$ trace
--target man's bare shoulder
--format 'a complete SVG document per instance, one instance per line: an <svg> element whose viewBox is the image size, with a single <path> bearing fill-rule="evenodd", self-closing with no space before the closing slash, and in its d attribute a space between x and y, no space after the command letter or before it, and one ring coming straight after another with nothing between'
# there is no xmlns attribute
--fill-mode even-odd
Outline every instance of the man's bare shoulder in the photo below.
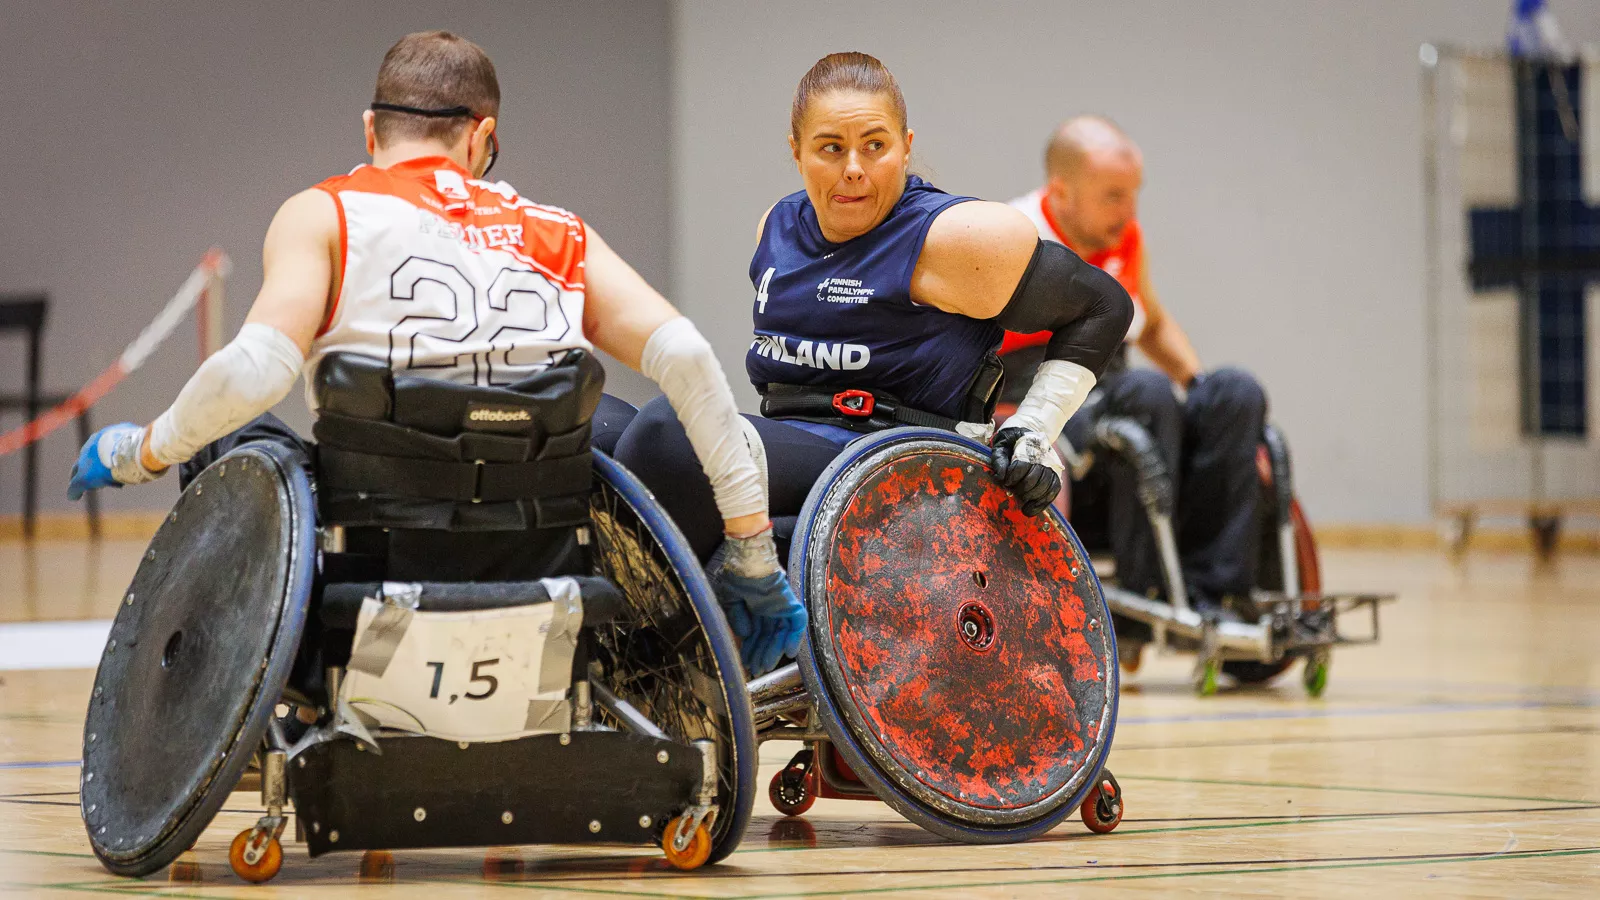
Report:
<svg viewBox="0 0 1600 900"><path fill-rule="evenodd" d="M336 234L338 229L338 211L334 197L323 189L313 187L302 191L288 198L280 207L273 220L273 227L286 226L298 232L316 233L325 232Z"/></svg>

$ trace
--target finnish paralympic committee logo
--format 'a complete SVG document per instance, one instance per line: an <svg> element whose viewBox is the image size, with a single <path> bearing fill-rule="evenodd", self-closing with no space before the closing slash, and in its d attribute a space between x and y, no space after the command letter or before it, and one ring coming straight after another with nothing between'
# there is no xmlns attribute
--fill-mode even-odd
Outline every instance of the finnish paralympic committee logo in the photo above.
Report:
<svg viewBox="0 0 1600 900"><path fill-rule="evenodd" d="M867 304L875 293L875 288L864 287L862 280L839 277L828 277L819 282L816 296L818 301L824 302L850 304Z"/></svg>

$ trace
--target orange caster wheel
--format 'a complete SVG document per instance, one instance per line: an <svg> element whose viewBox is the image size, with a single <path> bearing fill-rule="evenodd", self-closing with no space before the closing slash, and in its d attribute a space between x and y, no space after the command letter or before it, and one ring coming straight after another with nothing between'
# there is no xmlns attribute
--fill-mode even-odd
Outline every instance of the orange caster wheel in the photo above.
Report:
<svg viewBox="0 0 1600 900"><path fill-rule="evenodd" d="M359 864L358 875L358 884L378 884L393 883L395 876L395 864L393 856L389 851L370 850L363 853Z"/></svg>
<svg viewBox="0 0 1600 900"><path fill-rule="evenodd" d="M229 861L232 869L240 878L253 883L263 883L273 878L282 866L282 849L279 840L268 832L253 828L244 830L237 835L230 846Z"/></svg>
<svg viewBox="0 0 1600 900"><path fill-rule="evenodd" d="M799 816L811 808L816 798L813 772L808 768L790 765L774 775L769 785L769 799L777 810L785 816Z"/></svg>
<svg viewBox="0 0 1600 900"><path fill-rule="evenodd" d="M1119 825L1123 815L1124 807L1120 786L1109 770L1103 770L1098 777L1098 783L1090 792L1082 803L1080 810L1083 821L1092 832L1100 834L1110 833Z"/></svg>
<svg viewBox="0 0 1600 900"><path fill-rule="evenodd" d="M681 870L692 870L700 867L709 859L712 847L712 841L708 830L704 823L697 825L692 835L679 847L677 837L686 823L686 816L680 816L668 821L662 840L662 846L668 862L674 867Z"/></svg>

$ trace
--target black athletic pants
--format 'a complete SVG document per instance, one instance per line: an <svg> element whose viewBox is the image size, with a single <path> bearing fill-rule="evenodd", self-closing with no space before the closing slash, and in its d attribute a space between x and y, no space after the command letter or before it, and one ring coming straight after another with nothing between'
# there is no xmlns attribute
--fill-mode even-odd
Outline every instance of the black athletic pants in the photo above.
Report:
<svg viewBox="0 0 1600 900"><path fill-rule="evenodd" d="M616 442L614 457L636 475L652 492L683 533L702 562L707 561L723 539L723 519L714 502L712 490L682 426L665 397L659 397L644 405ZM769 476L769 512L781 537L787 534L819 475L838 456L843 444L783 422L756 416L746 416L755 426L765 445Z"/></svg>
<svg viewBox="0 0 1600 900"><path fill-rule="evenodd" d="M1174 526L1186 588L1194 604L1216 603L1225 595L1246 595L1256 584L1260 532L1257 517L1261 493L1255 461L1266 417L1266 396L1256 378L1237 368L1225 368L1206 374L1180 403L1166 375L1149 369L1129 369L1106 375L1096 388L1107 395L1100 415L1128 417L1144 425L1173 474L1176 506ZM1165 596L1158 549L1150 522L1138 499L1133 468L1116 458L1101 458L1084 481L1071 484L1072 522L1089 543L1110 545L1116 561L1118 583L1126 589L1151 596ZM1094 423L1080 414L1069 421L1064 433L1075 448L1088 446Z"/></svg>

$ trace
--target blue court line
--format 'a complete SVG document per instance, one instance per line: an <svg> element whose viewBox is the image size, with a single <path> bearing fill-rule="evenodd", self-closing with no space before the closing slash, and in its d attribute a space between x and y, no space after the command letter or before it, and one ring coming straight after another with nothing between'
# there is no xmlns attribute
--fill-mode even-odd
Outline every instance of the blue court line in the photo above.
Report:
<svg viewBox="0 0 1600 900"><path fill-rule="evenodd" d="M0 770L43 769L81 767L81 760L62 760L60 761L46 761L24 762L0 763Z"/></svg>
<svg viewBox="0 0 1600 900"><path fill-rule="evenodd" d="M1117 725L1192 723L1261 720L1310 719L1372 717L1396 715L1554 708L1590 709L1600 706L1600 702L1586 699L1581 700L1554 702L1530 700L1470 703L1440 703L1330 709L1305 709L1267 710L1150 716L1119 716Z"/></svg>
<svg viewBox="0 0 1600 900"><path fill-rule="evenodd" d="M1493 693L1506 693L1522 695L1556 695L1561 696L1580 695L1584 697L1600 699L1600 692L1588 685L1541 685L1535 684L1487 682L1483 683L1436 679L1366 679L1359 677L1341 676L1340 685L1412 690L1436 690L1454 692Z"/></svg>

